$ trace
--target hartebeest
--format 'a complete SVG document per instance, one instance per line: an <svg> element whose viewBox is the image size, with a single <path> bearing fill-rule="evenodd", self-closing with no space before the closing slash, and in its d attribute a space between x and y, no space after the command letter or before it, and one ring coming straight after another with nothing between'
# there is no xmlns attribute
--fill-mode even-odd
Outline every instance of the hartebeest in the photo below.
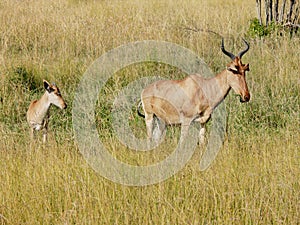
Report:
<svg viewBox="0 0 300 225"><path fill-rule="evenodd" d="M196 121L200 122L200 133L199 135L200 143L204 143L205 125L210 118L213 111L224 99L232 88L236 94L240 95L240 102L249 102L250 96L245 77L246 71L249 71L249 64L244 65L241 61L242 56L249 50L249 44L244 40L246 48L235 56L235 55L225 50L224 45L224 40L222 39L221 49L224 54L230 57L232 61L227 65L226 69L215 76L211 78L205 78L197 74L190 75L182 80L162 80L152 83L143 90L141 96L141 103L143 107L148 139L151 140L153 135L154 123L155 117L158 121L157 131L159 137L165 130L166 125L181 124L181 137L186 136L191 122ZM142 113L138 111L140 116Z"/></svg>
<svg viewBox="0 0 300 225"><path fill-rule="evenodd" d="M45 80L43 80L44 87L46 91L45 92L43 96L38 100L36 100L32 101L27 112L27 121L31 129L31 137L33 140L35 129L36 131L43 130L43 142L45 143L47 139L48 124L49 116L49 111L51 104L53 104L62 109L65 109L67 106L58 88L55 83L51 84Z"/></svg>

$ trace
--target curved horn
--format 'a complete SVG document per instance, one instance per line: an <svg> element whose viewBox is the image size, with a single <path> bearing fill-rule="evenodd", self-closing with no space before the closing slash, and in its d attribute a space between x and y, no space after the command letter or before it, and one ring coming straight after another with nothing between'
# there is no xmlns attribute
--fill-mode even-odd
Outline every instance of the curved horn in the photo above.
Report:
<svg viewBox="0 0 300 225"><path fill-rule="evenodd" d="M222 40L221 49L224 54L228 56L233 60L237 57L233 54L225 50L224 45L224 40L222 37Z"/></svg>
<svg viewBox="0 0 300 225"><path fill-rule="evenodd" d="M245 42L246 46L247 46L245 50L244 50L239 53L238 54L237 56L241 59L244 54L248 51L250 47L248 42L244 39L242 40Z"/></svg>

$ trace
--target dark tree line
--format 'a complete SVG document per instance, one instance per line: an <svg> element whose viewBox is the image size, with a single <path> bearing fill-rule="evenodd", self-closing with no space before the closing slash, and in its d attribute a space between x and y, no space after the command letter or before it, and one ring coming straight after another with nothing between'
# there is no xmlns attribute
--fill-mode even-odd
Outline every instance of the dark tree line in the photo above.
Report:
<svg viewBox="0 0 300 225"><path fill-rule="evenodd" d="M268 26L272 23L273 23L286 27L290 28L292 32L297 32L300 27L300 5L299 0L288 0L290 1L284 0L264 0L264 7L262 7L262 1L260 0L256 0L256 5L258 17L259 22L261 26L266 25L264 26ZM263 19L263 18L263 14L265 19L265 25Z"/></svg>

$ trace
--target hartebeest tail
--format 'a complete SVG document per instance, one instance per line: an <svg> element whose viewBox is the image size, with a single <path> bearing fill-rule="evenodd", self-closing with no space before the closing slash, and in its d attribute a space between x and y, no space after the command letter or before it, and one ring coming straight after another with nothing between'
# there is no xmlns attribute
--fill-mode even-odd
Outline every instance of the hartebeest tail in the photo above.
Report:
<svg viewBox="0 0 300 225"><path fill-rule="evenodd" d="M46 90L43 96L38 100L36 100L32 101L27 112L27 121L31 129L31 137L33 140L34 136L34 132L36 131L43 130L43 141L45 144L47 137L48 126L49 114L49 110L51 105L53 104L62 109L68 108L67 107L67 105L64 100L56 84L50 84L45 80L43 80L45 90Z"/></svg>
<svg viewBox="0 0 300 225"><path fill-rule="evenodd" d="M210 78L205 78L197 74L187 76L184 80L163 80L152 83L143 90L141 96L141 100L144 112L148 138L151 140L152 138L154 126L153 120L155 118L159 120L159 126L156 128L161 135L165 130L165 126L168 124L181 124L181 136L184 137L186 135L191 122L196 121L200 122L200 142L204 143L205 125L210 118L213 111L225 98L232 88L236 94L240 95L240 102L247 102L251 99L245 77L246 71L249 71L249 64L243 64L241 60L242 56L249 50L249 44L244 40L247 48L236 55L235 55L225 50L223 41L222 39L221 49L224 54L230 57L232 61L228 63L226 69L221 72L214 77Z"/></svg>

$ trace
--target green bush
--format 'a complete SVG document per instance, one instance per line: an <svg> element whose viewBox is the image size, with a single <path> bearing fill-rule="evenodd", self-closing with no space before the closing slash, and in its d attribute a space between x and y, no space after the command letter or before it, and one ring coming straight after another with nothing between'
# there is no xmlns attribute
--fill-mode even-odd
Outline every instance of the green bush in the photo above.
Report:
<svg viewBox="0 0 300 225"><path fill-rule="evenodd" d="M257 37L261 37L268 36L275 33L280 34L282 30L281 26L275 22L273 20L268 26L264 25L261 25L258 19L256 18L255 18L250 21L250 23L249 28L247 33L248 33L249 36L254 38Z"/></svg>

